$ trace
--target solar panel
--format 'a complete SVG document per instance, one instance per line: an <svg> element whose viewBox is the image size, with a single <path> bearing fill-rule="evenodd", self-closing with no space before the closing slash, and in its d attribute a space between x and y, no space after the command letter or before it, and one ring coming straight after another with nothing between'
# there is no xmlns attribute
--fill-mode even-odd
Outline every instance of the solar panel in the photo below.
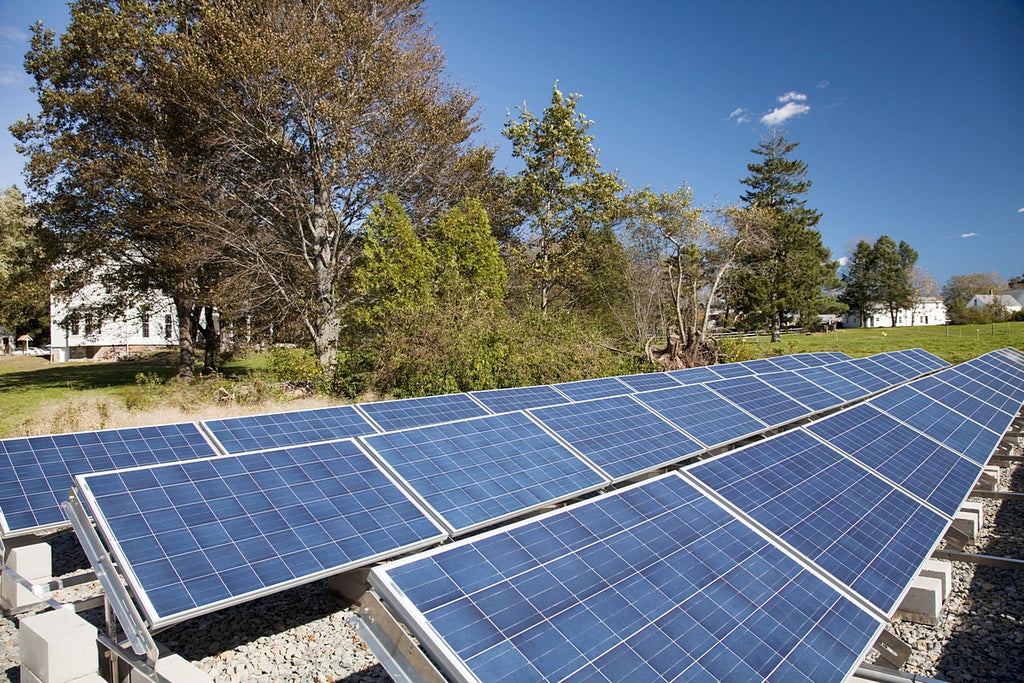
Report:
<svg viewBox="0 0 1024 683"><path fill-rule="evenodd" d="M867 404L861 404L806 426L806 429L928 503L950 518L954 515L970 492L981 473L981 466L959 455Z"/></svg>
<svg viewBox="0 0 1024 683"><path fill-rule="evenodd" d="M863 367L854 360L830 364L828 368L836 373L862 387L870 393L874 393L889 388L891 383L878 377Z"/></svg>
<svg viewBox="0 0 1024 683"><path fill-rule="evenodd" d="M688 467L684 472L698 479L884 612L891 616L921 565L937 544L949 521L802 430L794 430Z"/></svg>
<svg viewBox="0 0 1024 683"><path fill-rule="evenodd" d="M822 360L827 364L851 360L851 358L848 354L841 352L815 352L810 355Z"/></svg>
<svg viewBox="0 0 1024 683"><path fill-rule="evenodd" d="M709 383L706 386L733 402L768 425L773 426L781 425L809 414L810 410L767 384L757 376L736 378Z"/></svg>
<svg viewBox="0 0 1024 683"><path fill-rule="evenodd" d="M781 371L783 368L772 359L764 358L745 361L740 364L750 370L756 375Z"/></svg>
<svg viewBox="0 0 1024 683"><path fill-rule="evenodd" d="M507 413L440 425L364 437L364 442L416 492L457 533L503 520L593 489L606 484L607 480L523 413Z"/></svg>
<svg viewBox="0 0 1024 683"><path fill-rule="evenodd" d="M729 363L709 366L707 367L720 378L732 378L753 375L754 371L740 363Z"/></svg>
<svg viewBox="0 0 1024 683"><path fill-rule="evenodd" d="M885 354L896 359L911 369L918 375L930 372L937 369L935 362L937 358L929 354L921 355L925 352L918 353L919 350L910 349L890 352Z"/></svg>
<svg viewBox="0 0 1024 683"><path fill-rule="evenodd" d="M1004 412L978 398L944 382L944 375L937 375L920 379L913 384L914 388L922 393L935 399L944 405L1000 434L1006 430L1013 418L1013 414Z"/></svg>
<svg viewBox="0 0 1024 683"><path fill-rule="evenodd" d="M691 385L636 394L636 398L707 447L712 448L764 431L768 426L763 423L703 385Z"/></svg>
<svg viewBox="0 0 1024 683"><path fill-rule="evenodd" d="M677 382L684 385L702 384L711 381L721 379L721 376L714 373L707 366L702 366L677 370L666 373Z"/></svg>
<svg viewBox="0 0 1024 683"><path fill-rule="evenodd" d="M202 425L210 434L224 453L238 453L276 448L356 436L376 432L375 428L350 404L332 407L203 421Z"/></svg>
<svg viewBox="0 0 1024 683"><path fill-rule="evenodd" d="M681 383L672 378L668 373L660 372L656 373L646 373L616 377L634 392L638 392L677 386Z"/></svg>
<svg viewBox="0 0 1024 683"><path fill-rule="evenodd" d="M1016 368L1011 369L994 361L986 355L976 358L963 365L969 365L979 369L1002 382L1001 388L1010 395L1019 400L1024 399L1024 380Z"/></svg>
<svg viewBox="0 0 1024 683"><path fill-rule="evenodd" d="M1002 436L959 414L935 400L915 390L909 384L871 399L870 403L933 438L949 448L982 465L986 463Z"/></svg>
<svg viewBox="0 0 1024 683"><path fill-rule="evenodd" d="M967 367L956 367L944 371L939 375L945 382L960 389L965 392L982 400L1000 410L1015 415L1021 407L1021 402L991 386L995 378L990 378L987 384L974 379L983 373L973 368Z"/></svg>
<svg viewBox="0 0 1024 683"><path fill-rule="evenodd" d="M673 474L532 520L373 569L369 581L392 604L403 604L411 628L451 680L508 682L526 680L577 681L761 680L778 681L842 681L852 672L883 625Z"/></svg>
<svg viewBox="0 0 1024 683"><path fill-rule="evenodd" d="M793 372L779 372L758 376L762 381L786 395L792 398L816 412L841 405L844 401L834 394Z"/></svg>
<svg viewBox="0 0 1024 683"><path fill-rule="evenodd" d="M794 355L772 357L771 361L776 365L783 370L794 370L809 367L808 363L803 360L802 356L806 354L801 354L800 356Z"/></svg>
<svg viewBox="0 0 1024 683"><path fill-rule="evenodd" d="M490 414L488 410L475 401L467 394L450 394L443 395L359 404L358 408L384 431L388 431L434 424ZM364 432L358 435L368 434L373 432Z"/></svg>
<svg viewBox="0 0 1024 683"><path fill-rule="evenodd" d="M898 355L893 353L882 353L871 356L867 359L875 365L866 368L874 374L888 381L893 385L898 384L906 380L918 377L922 372L902 361Z"/></svg>
<svg viewBox="0 0 1024 683"><path fill-rule="evenodd" d="M68 522L59 504L66 499L74 475L106 470L217 455L194 422L167 425L85 432L0 440L0 526L4 537L25 534L42 529L67 526Z"/></svg>
<svg viewBox="0 0 1024 683"><path fill-rule="evenodd" d="M555 384L553 387L574 401L580 401L632 393L631 389L614 377L607 377Z"/></svg>
<svg viewBox="0 0 1024 683"><path fill-rule="evenodd" d="M440 541L446 534L354 442L348 440L77 477L76 486L153 629L222 607Z"/></svg>
<svg viewBox="0 0 1024 683"><path fill-rule="evenodd" d="M568 398L549 385L518 387L477 391L471 392L471 396L495 413L501 413L570 402Z"/></svg>
<svg viewBox="0 0 1024 683"><path fill-rule="evenodd" d="M903 350L903 353L910 355L921 363L925 365L928 370L936 370L949 367L949 363L935 355L918 348Z"/></svg>
<svg viewBox="0 0 1024 683"><path fill-rule="evenodd" d="M1024 392L1012 384L992 374L989 368L969 361L947 371L950 372L959 372L995 390L1011 399L1015 403L1020 404L1024 399Z"/></svg>
<svg viewBox="0 0 1024 683"><path fill-rule="evenodd" d="M703 447L691 439L671 424L629 396L620 396L579 403L536 409L529 411L553 432L566 441L615 480L626 478L670 464L703 451Z"/></svg>
<svg viewBox="0 0 1024 683"><path fill-rule="evenodd" d="M796 375L809 381L816 385L821 387L838 396L845 401L851 401L865 396L871 392L841 376L828 367L813 367L809 369L793 371Z"/></svg>

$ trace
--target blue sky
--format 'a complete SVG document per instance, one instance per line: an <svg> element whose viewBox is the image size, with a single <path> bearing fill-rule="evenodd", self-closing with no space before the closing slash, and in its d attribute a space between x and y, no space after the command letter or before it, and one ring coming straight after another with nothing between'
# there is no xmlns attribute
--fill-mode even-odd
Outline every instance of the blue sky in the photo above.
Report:
<svg viewBox="0 0 1024 683"><path fill-rule="evenodd" d="M556 78L562 91L581 93L580 110L595 122L592 130L604 169L617 169L629 186L671 190L689 183L699 204L736 203L754 148L773 123L801 144L793 155L807 162L813 186L806 199L824 215L818 228L837 259L849 252L857 239L885 234L908 242L921 253L919 263L942 283L955 274L995 271L1007 277L1024 273L1024 3L1009 0L862 2L683 2L430 0L427 13L447 54L451 76L476 92L483 130L479 140L498 147L497 166L519 170L500 129L523 102L538 115L548 103ZM37 18L59 30L67 20L67 9L60 0L0 0L0 186L22 185L20 158L5 127L36 108L20 63L27 48L27 26Z"/></svg>

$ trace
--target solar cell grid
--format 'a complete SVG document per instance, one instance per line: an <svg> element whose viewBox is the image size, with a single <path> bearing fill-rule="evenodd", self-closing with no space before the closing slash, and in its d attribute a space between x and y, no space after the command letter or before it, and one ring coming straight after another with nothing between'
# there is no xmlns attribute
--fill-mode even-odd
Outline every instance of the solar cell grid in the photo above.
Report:
<svg viewBox="0 0 1024 683"><path fill-rule="evenodd" d="M720 379L722 378L705 366L672 371L666 373L680 384L687 385L701 384Z"/></svg>
<svg viewBox="0 0 1024 683"><path fill-rule="evenodd" d="M506 413L499 415L364 437L364 442L446 521L453 531L464 532L480 526L496 522L604 485L608 481L523 413Z"/></svg>
<svg viewBox="0 0 1024 683"><path fill-rule="evenodd" d="M889 388L891 384L875 375L865 368L855 360L829 364L828 368L845 378L869 391L869 393L874 393Z"/></svg>
<svg viewBox="0 0 1024 683"><path fill-rule="evenodd" d="M881 353L869 357L872 362L892 374L890 375L879 375L884 379L888 379L892 378L892 384L897 384L903 381L917 377L923 373L916 367L904 362L898 354L892 353ZM880 374L876 372L872 374Z"/></svg>
<svg viewBox="0 0 1024 683"><path fill-rule="evenodd" d="M204 421L203 425L216 441L224 453L239 453L342 438L371 433L376 431L352 405L345 405L317 409L266 414Z"/></svg>
<svg viewBox="0 0 1024 683"><path fill-rule="evenodd" d="M75 483L154 629L221 607L439 541L446 536L413 501L350 440L150 467L80 476Z"/></svg>
<svg viewBox="0 0 1024 683"><path fill-rule="evenodd" d="M796 375L809 381L816 385L821 387L838 396L845 401L851 401L865 396L871 392L841 376L828 367L814 367L803 370L793 371Z"/></svg>
<svg viewBox="0 0 1024 683"><path fill-rule="evenodd" d="M951 373L959 373L1001 393L1017 405L1024 401L1024 393L1008 382L995 376L979 365L968 362L944 371Z"/></svg>
<svg viewBox="0 0 1024 683"><path fill-rule="evenodd" d="M603 398L587 402L536 409L529 411L557 435L565 440L615 480L626 478L670 464L702 451L702 447L668 422L629 396Z"/></svg>
<svg viewBox="0 0 1024 683"><path fill-rule="evenodd" d="M741 362L743 366L750 370L756 375L781 371L783 368L772 359L763 358Z"/></svg>
<svg viewBox="0 0 1024 683"><path fill-rule="evenodd" d="M753 375L754 371L740 363L729 363L709 366L707 367L720 378L732 378Z"/></svg>
<svg viewBox="0 0 1024 683"><path fill-rule="evenodd" d="M614 377L607 377L556 384L553 387L574 401L580 401L597 398L622 395L632 393L631 389Z"/></svg>
<svg viewBox="0 0 1024 683"><path fill-rule="evenodd" d="M885 364L879 361L878 356L864 357L849 362L860 368L883 381L887 387L895 386L905 381L906 377L902 374L889 367Z"/></svg>
<svg viewBox="0 0 1024 683"><path fill-rule="evenodd" d="M441 660L481 681L556 680L730 680L841 681L851 672L882 625L673 474L532 521L372 570L370 582L393 600L408 605L421 641Z"/></svg>
<svg viewBox="0 0 1024 683"><path fill-rule="evenodd" d="M810 367L805 361L800 358L802 356L790 355L788 356L775 356L771 357L771 361L781 369L784 370L792 370Z"/></svg>
<svg viewBox="0 0 1024 683"><path fill-rule="evenodd" d="M467 394L449 394L443 395L359 404L359 408L384 431L392 431L405 428L434 424L490 414L488 410L475 401ZM362 432L359 436L374 432Z"/></svg>
<svg viewBox="0 0 1024 683"><path fill-rule="evenodd" d="M502 413L569 402L569 398L549 385L534 386L476 391L470 393L474 398L484 405L494 413Z"/></svg>
<svg viewBox="0 0 1024 683"><path fill-rule="evenodd" d="M945 382L944 377L938 375L924 378L913 383L913 388L935 399L944 405L1000 434L1005 431L1012 419L1012 414L1001 411L977 397L967 393Z"/></svg>
<svg viewBox="0 0 1024 683"><path fill-rule="evenodd" d="M1009 389L1011 395L1018 399L1024 398L1024 379L1016 368L1008 368L1006 364L1001 363L991 358L990 353L986 355L969 361L963 365L976 367L986 373L1002 381Z"/></svg>
<svg viewBox="0 0 1024 683"><path fill-rule="evenodd" d="M742 377L708 383L706 386L733 402L768 425L777 426L810 414L811 410L767 384L758 377Z"/></svg>
<svg viewBox="0 0 1024 683"><path fill-rule="evenodd" d="M871 399L870 404L905 422L951 449L982 465L986 463L1000 440L1000 435L961 415L932 398L913 389L912 385L899 388Z"/></svg>
<svg viewBox="0 0 1024 683"><path fill-rule="evenodd" d="M991 386L982 383L973 378L978 373L957 367L944 371L937 376L947 383L963 391L984 401L997 409L1012 415L1016 414L1021 406L1021 402L1014 399Z"/></svg>
<svg viewBox="0 0 1024 683"><path fill-rule="evenodd" d="M636 398L707 447L716 447L765 430L768 426L703 385L690 385L637 394Z"/></svg>
<svg viewBox="0 0 1024 683"><path fill-rule="evenodd" d="M807 425L806 429L928 503L950 518L954 515L972 489L981 472L979 465L955 453L867 404L862 404Z"/></svg>
<svg viewBox="0 0 1024 683"><path fill-rule="evenodd" d="M37 529L66 526L68 522L59 506L66 498L74 475L106 470L216 455L215 451L194 423L175 424L0 440L0 507L3 536L23 535Z"/></svg>
<svg viewBox="0 0 1024 683"><path fill-rule="evenodd" d="M841 398L821 387L793 372L779 372L759 376L759 378L767 384L804 405L815 412L840 405L844 402Z"/></svg>
<svg viewBox="0 0 1024 683"><path fill-rule="evenodd" d="M924 560L929 556L949 521L803 431L795 430L686 468L685 473L701 481L890 616Z"/></svg>
<svg viewBox="0 0 1024 683"><path fill-rule="evenodd" d="M668 373L660 372L656 373L647 373L623 376L616 378L630 388L633 392L637 392L679 386L680 383L671 377Z"/></svg>
<svg viewBox="0 0 1024 683"><path fill-rule="evenodd" d="M919 348L905 350L906 353L911 355L924 364L931 370L936 370L951 366L948 362L931 353Z"/></svg>

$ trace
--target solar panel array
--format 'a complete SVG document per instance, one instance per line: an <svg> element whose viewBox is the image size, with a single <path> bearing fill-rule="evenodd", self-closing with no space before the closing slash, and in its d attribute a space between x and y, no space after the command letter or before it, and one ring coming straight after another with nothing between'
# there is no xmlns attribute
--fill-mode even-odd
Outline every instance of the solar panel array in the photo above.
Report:
<svg viewBox="0 0 1024 683"><path fill-rule="evenodd" d="M1024 355L997 352L909 384L797 428L689 466L677 473L603 495L562 510L382 565L371 571L370 582L453 680L677 680L684 678L829 681L846 679L867 651L972 489L994 447L989 441L949 439L944 420L921 421L919 427L888 411L888 405L935 404L983 430L1008 424L1024 402ZM963 416L965 378L991 390L975 392L999 417L971 403L973 417ZM950 392L935 380L958 389Z"/></svg>
<svg viewBox="0 0 1024 683"><path fill-rule="evenodd" d="M547 397L561 396L559 405L458 419L377 433L377 429L484 412L487 400L544 396L545 392L511 391L398 401L359 405L354 412L336 413L333 419L362 434L348 442L288 447L212 458L187 464L217 480L208 485L219 494L236 488L229 480L253 458L271 458L285 468L302 449L349 443L356 452L345 457L363 457L418 502L440 529L450 536L463 535L685 460L710 448L718 447L818 410L793 401L755 377L744 374L738 379L638 392L621 380L581 382L547 388ZM373 561L383 552L408 552L407 545L368 543L364 555L331 556L329 548L319 550L323 557L309 549L324 539L318 526L293 527L309 519L302 509L275 531L285 554L297 553L293 576L284 574L279 556L262 558L277 569L253 575L235 564L221 567L222 557L237 560L236 553L224 548L222 533L184 549L161 546L159 537L188 538L197 519L209 528L245 523L234 519L236 505L196 499L191 487L159 486L166 496L160 535L136 542L143 530L136 510L145 504L130 487L118 485L101 495L92 488L116 480L117 473L78 478L81 497L121 566L152 624L167 625L200 613L349 566ZM166 568L190 552L207 557L201 582L196 576L167 584L167 573L132 569L138 566ZM261 424L266 435L289 443L303 427L322 417L312 412L290 415L292 434L284 427L276 433ZM232 427L239 447L258 430L252 423L224 421L207 431L222 435ZM304 503L329 496L298 475L288 486L302 486ZM362 519L366 514L395 516L390 506L380 510L361 504L352 512ZM570 403L568 396L602 395L615 388L617 395ZM222 574L229 571L246 575L248 582L229 583ZM277 493L283 501L294 501L294 493L286 488ZM256 497L253 508L269 515L271 510L261 508L264 499ZM770 374L774 381L792 372L780 370ZM763 419L754 418L743 406L763 413ZM287 414L273 416L274 424L282 425ZM372 528L360 530L360 535L376 533ZM738 387L731 400L723 395Z"/></svg>

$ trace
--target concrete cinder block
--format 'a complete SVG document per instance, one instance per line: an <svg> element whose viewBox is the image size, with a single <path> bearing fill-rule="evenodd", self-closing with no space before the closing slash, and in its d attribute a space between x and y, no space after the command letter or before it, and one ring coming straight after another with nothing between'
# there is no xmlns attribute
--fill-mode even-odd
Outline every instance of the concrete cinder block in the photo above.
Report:
<svg viewBox="0 0 1024 683"><path fill-rule="evenodd" d="M942 608L942 583L940 579L925 577L917 577L896 612L896 616L912 622L933 625L937 624Z"/></svg>
<svg viewBox="0 0 1024 683"><path fill-rule="evenodd" d="M997 490L1000 481L1001 471L998 466L985 466L978 482L977 487L984 490L993 491Z"/></svg>
<svg viewBox="0 0 1024 683"><path fill-rule="evenodd" d="M958 511L954 516L951 527L965 535L973 542L977 539L979 531L978 517L975 513L967 511Z"/></svg>
<svg viewBox="0 0 1024 683"><path fill-rule="evenodd" d="M52 580L51 548L48 543L42 542L29 545L7 549L4 559L4 565L11 568L23 578L34 584L45 584ZM0 578L0 597L8 608L14 609L40 602L41 598L16 582L5 572Z"/></svg>
<svg viewBox="0 0 1024 683"><path fill-rule="evenodd" d="M942 585L941 600L943 604L948 596L952 585L952 564L947 561L939 560L931 558L925 561L919 576L926 578L934 578L940 580Z"/></svg>
<svg viewBox="0 0 1024 683"><path fill-rule="evenodd" d="M361 568L328 577L327 586L329 594L335 598L357 604L369 588L368 581L369 568Z"/></svg>
<svg viewBox="0 0 1024 683"><path fill-rule="evenodd" d="M985 509L984 502L980 501L966 501L960 506L960 511L974 515L977 520L979 530L984 527L985 519Z"/></svg>
<svg viewBox="0 0 1024 683"><path fill-rule="evenodd" d="M66 683L99 672L99 660L96 639L97 629L70 610L60 609L21 618L19 632L21 665L45 683Z"/></svg>
<svg viewBox="0 0 1024 683"><path fill-rule="evenodd" d="M176 654L169 654L158 659L155 666L156 672L171 683L213 683L213 679L206 673L187 660ZM130 676L131 683L149 683L149 679L133 669Z"/></svg>

